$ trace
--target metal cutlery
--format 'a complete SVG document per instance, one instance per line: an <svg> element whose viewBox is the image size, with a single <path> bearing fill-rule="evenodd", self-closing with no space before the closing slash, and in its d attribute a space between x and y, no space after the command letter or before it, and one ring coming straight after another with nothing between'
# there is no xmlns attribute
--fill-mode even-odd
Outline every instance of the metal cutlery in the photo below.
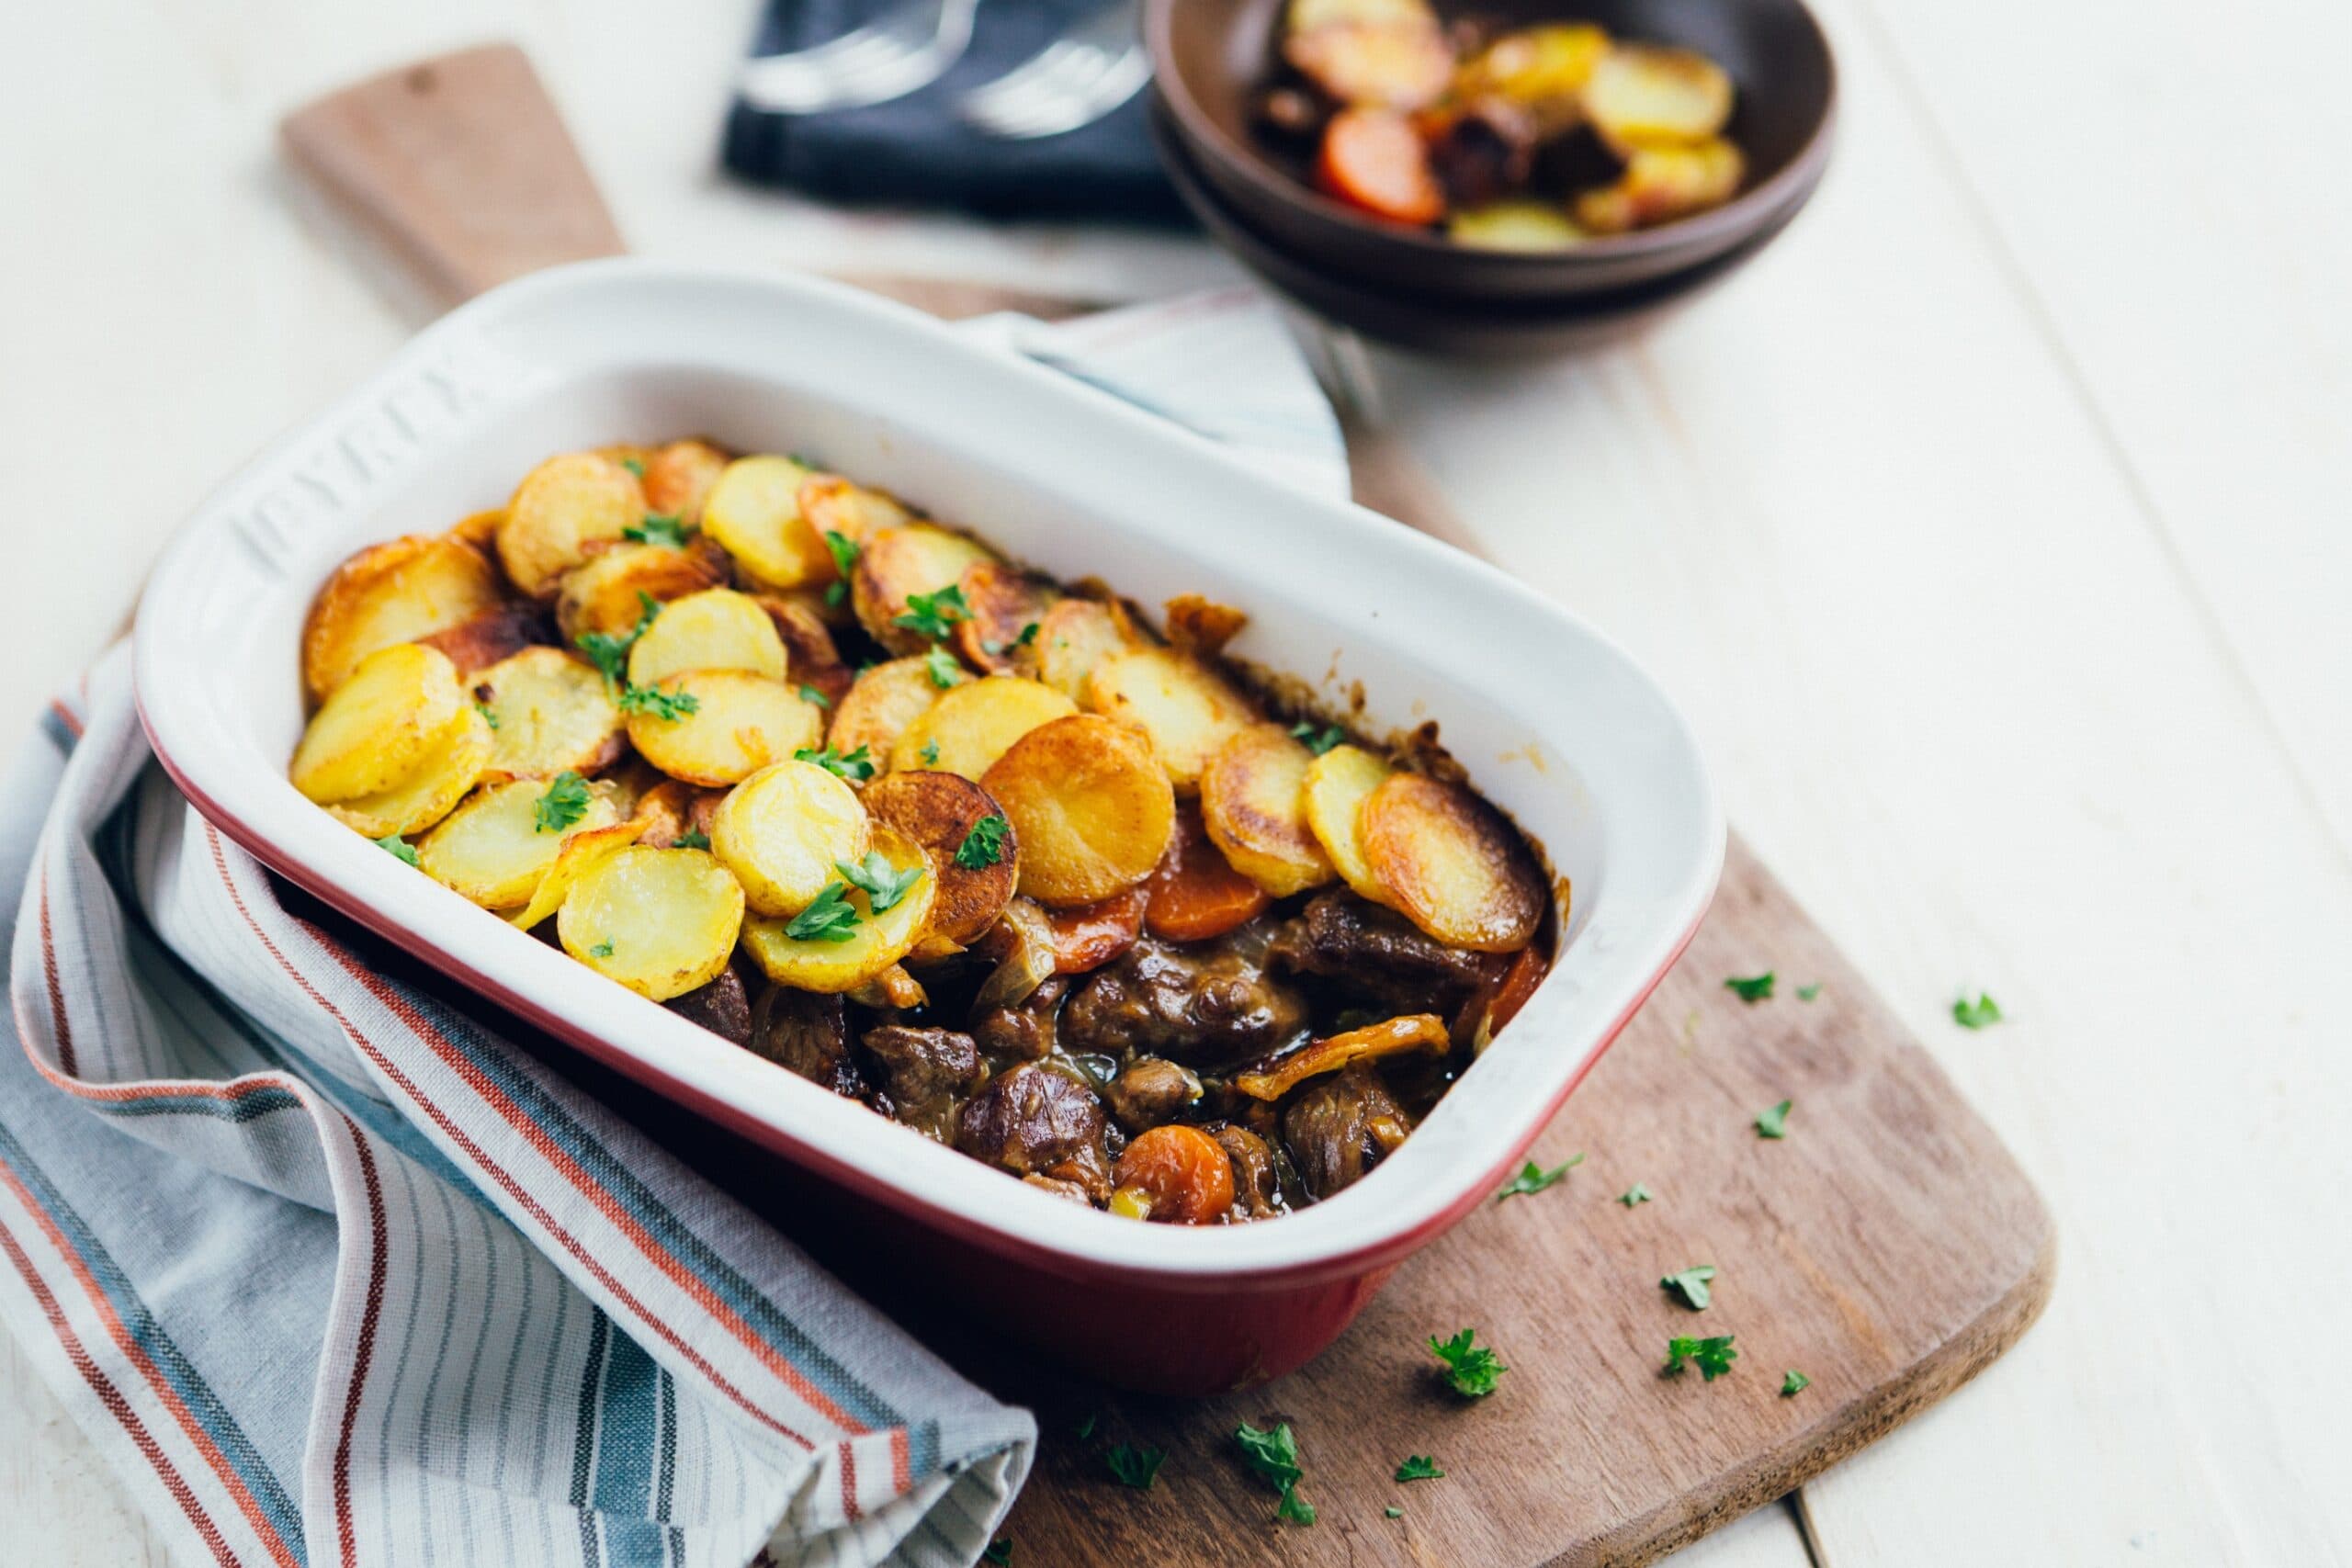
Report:
<svg viewBox="0 0 2352 1568"><path fill-rule="evenodd" d="M739 92L754 107L775 113L810 114L868 106L905 96L934 82L961 58L970 43L978 0L908 0L865 26L811 48L752 59L738 77Z"/></svg>
<svg viewBox="0 0 2352 1568"><path fill-rule="evenodd" d="M1140 37L1140 0L1120 0L1075 24L1030 60L966 95L959 107L960 117L976 129L999 139L1025 140L1064 133L1094 122L1116 109L1139 91L1150 76L1150 64Z"/></svg>

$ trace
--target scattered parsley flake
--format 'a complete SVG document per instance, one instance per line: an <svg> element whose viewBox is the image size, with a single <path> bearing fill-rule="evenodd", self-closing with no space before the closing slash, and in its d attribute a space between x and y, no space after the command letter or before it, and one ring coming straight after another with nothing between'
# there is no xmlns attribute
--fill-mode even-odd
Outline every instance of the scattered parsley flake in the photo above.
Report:
<svg viewBox="0 0 2352 1568"><path fill-rule="evenodd" d="M1733 1348L1734 1336L1698 1338L1675 1336L1669 1340L1665 1371L1669 1374L1679 1374L1687 1359L1699 1368L1704 1381L1710 1382L1729 1371L1737 1353Z"/></svg>
<svg viewBox="0 0 2352 1568"><path fill-rule="evenodd" d="M672 722L699 710L699 698L688 691L667 692L655 687L627 685L621 693L617 705L622 713L647 713L665 722Z"/></svg>
<svg viewBox="0 0 2352 1568"><path fill-rule="evenodd" d="M1765 1139L1779 1140L1786 1137L1786 1120L1792 1108L1792 1100L1786 1100L1758 1114L1753 1122L1758 1134Z"/></svg>
<svg viewBox="0 0 2352 1568"><path fill-rule="evenodd" d="M802 700L822 709L830 709L833 704L824 694L809 684L803 683L798 686L798 694Z"/></svg>
<svg viewBox="0 0 2352 1568"><path fill-rule="evenodd" d="M1275 1517L1305 1525L1316 1522L1316 1509L1295 1492L1302 1472L1295 1434L1288 1423L1279 1424L1268 1430L1258 1429L1244 1420L1238 1425L1233 1435L1252 1471L1273 1485L1280 1494Z"/></svg>
<svg viewBox="0 0 2352 1568"><path fill-rule="evenodd" d="M851 940L863 919L848 899L849 889L843 883L829 883L817 898L786 925L786 934L796 941L837 942Z"/></svg>
<svg viewBox="0 0 2352 1568"><path fill-rule="evenodd" d="M1769 971L1751 977L1731 977L1724 981L1725 987L1733 991L1746 1003L1752 1004L1772 997L1776 979L1774 972Z"/></svg>
<svg viewBox="0 0 2352 1568"><path fill-rule="evenodd" d="M1397 1483L1444 1478L1446 1472L1438 1467L1432 1456L1410 1455L1404 1462L1397 1466L1393 1477Z"/></svg>
<svg viewBox="0 0 2352 1568"><path fill-rule="evenodd" d="M1394 1506L1388 1506L1384 1510L1385 1517L1391 1519L1400 1518L1403 1515L1403 1508Z"/></svg>
<svg viewBox="0 0 2352 1568"><path fill-rule="evenodd" d="M385 851L411 867L417 867L419 863L418 853L414 847L395 833L370 840L378 847Z"/></svg>
<svg viewBox="0 0 2352 1568"><path fill-rule="evenodd" d="M892 624L910 629L928 640L940 641L951 635L955 625L968 618L969 609L957 584L951 584L932 593L908 595L906 610L893 617Z"/></svg>
<svg viewBox="0 0 2352 1568"><path fill-rule="evenodd" d="M613 942L606 941L596 943L588 949L589 954L594 957L605 958L612 956L614 951Z"/></svg>
<svg viewBox="0 0 2352 1568"><path fill-rule="evenodd" d="M1711 1292L1709 1283L1718 1273L1713 1265L1700 1265L1660 1278L1660 1287L1670 1292L1679 1293L1692 1310L1704 1311L1711 1303Z"/></svg>
<svg viewBox="0 0 2352 1568"><path fill-rule="evenodd" d="M679 515L672 514L647 513L641 524L623 528L623 537L628 541L662 546L673 548L683 548L687 541L688 529Z"/></svg>
<svg viewBox="0 0 2352 1568"><path fill-rule="evenodd" d="M834 867L849 884L868 893L870 913L878 915L898 905L926 873L920 865L902 873L897 872L881 851L869 851L859 864L837 861Z"/></svg>
<svg viewBox="0 0 2352 1568"><path fill-rule="evenodd" d="M1987 994L1980 992L1973 1003L1963 996L1954 1000L1951 1010L1954 1022L1973 1032L2004 1021L2004 1016L1997 1003Z"/></svg>
<svg viewBox="0 0 2352 1568"><path fill-rule="evenodd" d="M1040 629L1040 623L1033 621L1025 624L1020 632L1009 646L1015 649L1033 645Z"/></svg>
<svg viewBox="0 0 2352 1568"><path fill-rule="evenodd" d="M1447 1340L1442 1341L1432 1335L1428 1342L1432 1352L1447 1368L1443 1378L1453 1390L1465 1398L1481 1398L1494 1392L1500 1375L1507 1370L1492 1348L1474 1346L1476 1329L1464 1328Z"/></svg>
<svg viewBox="0 0 2352 1568"><path fill-rule="evenodd" d="M1090 1439L1095 1431L1099 1417L1098 1413L1089 1412L1074 1428L1077 1438L1081 1441Z"/></svg>
<svg viewBox="0 0 2352 1568"><path fill-rule="evenodd" d="M826 588L823 597L824 603L830 607L837 607L845 602L849 593L849 584L844 581L836 580Z"/></svg>
<svg viewBox="0 0 2352 1568"><path fill-rule="evenodd" d="M491 728L494 731L498 729L501 722L498 714L485 702L477 700L473 705L474 708Z"/></svg>
<svg viewBox="0 0 2352 1568"><path fill-rule="evenodd" d="M1586 1156L1580 1152L1563 1164L1548 1171L1544 1170L1534 1161L1527 1161L1519 1174L1497 1194L1496 1201L1499 1202L1512 1196L1538 1193L1564 1179L1570 1169L1583 1161Z"/></svg>
<svg viewBox="0 0 2352 1568"><path fill-rule="evenodd" d="M566 770L551 780L547 790L534 805L535 832L560 832L571 827L585 815L591 798L585 783L577 772Z"/></svg>
<svg viewBox="0 0 2352 1568"><path fill-rule="evenodd" d="M678 836L672 847L707 851L711 847L707 834L699 829L691 829Z"/></svg>
<svg viewBox="0 0 2352 1568"><path fill-rule="evenodd" d="M836 530L826 530L823 537L839 577L845 580L851 577L861 556L862 548L858 543Z"/></svg>
<svg viewBox="0 0 2352 1568"><path fill-rule="evenodd" d="M918 754L921 761L928 767L935 765L939 760L940 752L937 739L927 740L919 750Z"/></svg>
<svg viewBox="0 0 2352 1568"><path fill-rule="evenodd" d="M961 663L940 644L935 643L924 656L926 671L933 686L944 691L957 683L964 672Z"/></svg>
<svg viewBox="0 0 2352 1568"><path fill-rule="evenodd" d="M975 821L953 856L955 864L965 869L984 869L998 864L1002 857L1003 844L1010 829L1009 820L1001 814L991 813Z"/></svg>
<svg viewBox="0 0 2352 1568"><path fill-rule="evenodd" d="M982 1560L992 1564L1003 1565L1010 1564L1012 1561L1012 1541L1010 1537L999 1539L991 1542L983 1551Z"/></svg>
<svg viewBox="0 0 2352 1568"><path fill-rule="evenodd" d="M1798 987L1796 994L1801 1001L1810 1002L1817 998L1823 988L1823 983L1815 982Z"/></svg>
<svg viewBox="0 0 2352 1568"><path fill-rule="evenodd" d="M1312 1526L1317 1520L1317 1512L1314 1506L1299 1495L1295 1486L1283 1490L1277 1504L1276 1519Z"/></svg>
<svg viewBox="0 0 2352 1568"><path fill-rule="evenodd" d="M1781 1398L1792 1397L1810 1385L1811 1380L1801 1371L1792 1369L1786 1371L1781 1392Z"/></svg>
<svg viewBox="0 0 2352 1568"><path fill-rule="evenodd" d="M847 782L861 783L873 777L877 769L867 745L862 744L845 755L830 744L820 750L805 748L797 749L793 760L815 763Z"/></svg>
<svg viewBox="0 0 2352 1568"><path fill-rule="evenodd" d="M641 637L660 614L661 604L641 589L637 595L640 609L639 619L627 635L616 635L593 631L582 633L574 642L604 676L609 691L620 692L626 685L626 659L631 648Z"/></svg>
<svg viewBox="0 0 2352 1568"><path fill-rule="evenodd" d="M1318 728L1309 721L1301 721L1291 728L1290 734L1304 743L1313 755L1323 755L1345 740L1345 732L1339 726Z"/></svg>
<svg viewBox="0 0 2352 1568"><path fill-rule="evenodd" d="M1652 1201L1654 1194L1643 1184L1637 1182L1618 1197L1617 1201L1630 1209L1641 1203Z"/></svg>
<svg viewBox="0 0 2352 1568"><path fill-rule="evenodd" d="M1121 1444L1105 1450L1104 1460L1113 1476L1124 1484L1136 1489L1149 1489L1166 1456L1163 1450Z"/></svg>
<svg viewBox="0 0 2352 1568"><path fill-rule="evenodd" d="M640 479L645 477L645 468L643 462L636 457L627 457L620 459L620 465Z"/></svg>

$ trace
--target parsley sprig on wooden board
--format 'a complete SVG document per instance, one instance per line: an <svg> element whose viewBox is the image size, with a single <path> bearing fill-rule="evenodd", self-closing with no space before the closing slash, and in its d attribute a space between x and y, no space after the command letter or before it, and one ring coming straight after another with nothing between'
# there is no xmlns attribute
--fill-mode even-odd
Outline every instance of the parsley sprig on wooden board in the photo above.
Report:
<svg viewBox="0 0 2352 1568"><path fill-rule="evenodd" d="M1526 1162L1519 1174L1497 1194L1496 1201L1499 1202L1511 1197L1538 1193L1564 1179L1570 1169L1583 1161L1586 1156L1581 1151L1563 1164L1547 1171L1532 1161Z"/></svg>
<svg viewBox="0 0 2352 1568"><path fill-rule="evenodd" d="M1444 1478L1446 1472L1436 1465L1433 1456L1412 1455L1396 1468L1394 1478L1397 1483Z"/></svg>
<svg viewBox="0 0 2352 1568"><path fill-rule="evenodd" d="M1001 861L1005 839L1010 830L1009 820L1001 814L991 813L974 822L954 854L954 864L964 869L978 870L994 866Z"/></svg>
<svg viewBox="0 0 2352 1568"><path fill-rule="evenodd" d="M1166 1457L1164 1450L1119 1443L1104 1450L1104 1461L1114 1477L1125 1485L1137 1489L1149 1489Z"/></svg>
<svg viewBox="0 0 2352 1568"><path fill-rule="evenodd" d="M1811 1380L1804 1373L1793 1369L1786 1371L1781 1391L1781 1397L1792 1397L1810 1385Z"/></svg>
<svg viewBox="0 0 2352 1568"><path fill-rule="evenodd" d="M1777 1104L1758 1114L1753 1122L1759 1136L1770 1140L1785 1139L1787 1119L1792 1109L1792 1100L1784 1100Z"/></svg>
<svg viewBox="0 0 2352 1568"><path fill-rule="evenodd" d="M1616 1201L1630 1209L1641 1203L1652 1201L1654 1195L1644 1184L1637 1182L1618 1197Z"/></svg>
<svg viewBox="0 0 2352 1568"><path fill-rule="evenodd" d="M1302 1524L1314 1524L1317 1517L1314 1506L1297 1495L1296 1488L1303 1473L1294 1430L1286 1422L1263 1431L1244 1421L1238 1425L1233 1435L1251 1470L1274 1486L1281 1495L1276 1509L1276 1518Z"/></svg>
<svg viewBox="0 0 2352 1568"><path fill-rule="evenodd" d="M1664 1372L1679 1375L1687 1361L1698 1367L1704 1381L1710 1382L1728 1372L1738 1353L1733 1348L1734 1337L1693 1337L1678 1336L1669 1339Z"/></svg>
<svg viewBox="0 0 2352 1568"><path fill-rule="evenodd" d="M535 832L560 832L571 827L585 815L591 798L585 783L577 772L566 770L550 781L548 789L534 805Z"/></svg>
<svg viewBox="0 0 2352 1568"><path fill-rule="evenodd" d="M1980 1030L2004 1021L2004 1016L1998 1005L1988 994L1980 992L1973 1002L1963 996L1954 1000L1951 1010L1955 1022L1971 1031Z"/></svg>
<svg viewBox="0 0 2352 1568"><path fill-rule="evenodd" d="M1712 1303L1710 1281L1715 1278L1717 1270L1713 1265L1698 1265L1660 1278L1660 1287L1671 1293L1679 1294L1693 1311L1703 1311Z"/></svg>
<svg viewBox="0 0 2352 1568"><path fill-rule="evenodd" d="M1445 1367L1442 1376L1451 1388L1464 1398L1480 1398L1494 1393L1501 1374L1507 1371L1493 1348L1475 1346L1476 1329L1464 1328L1445 1341L1431 1336L1429 1341L1431 1351Z"/></svg>
<svg viewBox="0 0 2352 1568"><path fill-rule="evenodd" d="M1772 998L1777 976L1770 970L1753 976L1726 978L1724 986L1737 995L1743 1002L1751 1004Z"/></svg>

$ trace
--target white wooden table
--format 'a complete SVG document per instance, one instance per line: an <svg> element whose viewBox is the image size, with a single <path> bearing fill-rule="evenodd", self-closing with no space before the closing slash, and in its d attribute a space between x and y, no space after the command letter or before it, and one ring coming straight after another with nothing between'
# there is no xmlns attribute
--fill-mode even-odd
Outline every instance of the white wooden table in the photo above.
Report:
<svg viewBox="0 0 2352 1568"><path fill-rule="evenodd" d="M1623 637L1694 713L1743 830L1929 1043L2044 1186L2064 1234L2056 1299L2022 1347L1941 1409L1677 1561L1713 1568L2033 1563L2337 1563L2352 1558L2342 1303L2352 1297L2352 198L2334 164L2352 147L2352 10L2300 3L1823 0L1846 76L1841 150L1814 210L1747 275L1640 344L1550 369L1476 370L1383 359L1388 409L1500 558ZM751 25L746 5L650 7L620 0L413 0L398 6L239 0L166 7L88 0L12 15L13 77L0 106L0 472L12 476L16 639L0 674L0 731L15 735L122 621L148 558L193 502L245 452L361 374L422 315L277 164L271 127L292 102L401 59L501 34L528 46L570 117L631 242L644 253L972 275L1145 296L1232 276L1197 242L829 215L726 186L711 172L725 75ZM0 1347L0 1557L58 1565L160 1561L161 1552L13 1347ZM1952 996L1985 987L2014 1021L1971 1035L1948 1019Z"/></svg>

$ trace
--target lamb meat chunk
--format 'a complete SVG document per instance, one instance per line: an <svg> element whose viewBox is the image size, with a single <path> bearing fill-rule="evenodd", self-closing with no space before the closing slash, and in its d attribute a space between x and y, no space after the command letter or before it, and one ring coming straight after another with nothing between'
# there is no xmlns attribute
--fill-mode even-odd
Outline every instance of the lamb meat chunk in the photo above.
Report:
<svg viewBox="0 0 2352 1568"><path fill-rule="evenodd" d="M753 1013L752 1034L746 1048L846 1098L865 1099L869 1090L851 1052L846 1010L842 998L775 986L763 994Z"/></svg>
<svg viewBox="0 0 2352 1568"><path fill-rule="evenodd" d="M971 1032L979 1048L991 1055L1035 1061L1051 1055L1056 1046L1056 1025L1059 1006L1070 985L1068 977L1057 976L1042 982L1022 1003L976 1010L970 1021Z"/></svg>
<svg viewBox="0 0 2352 1568"><path fill-rule="evenodd" d="M869 1029L862 1036L863 1044L885 1067L891 1094L899 1103L910 1105L969 1089L984 1071L973 1036L958 1032L890 1024Z"/></svg>
<svg viewBox="0 0 2352 1568"><path fill-rule="evenodd" d="M1213 942L1182 946L1146 937L1114 963L1094 973L1073 993L1062 1014L1060 1030L1064 1049L1121 1056L1136 1051L1206 1066L1265 1055L1299 1033L1308 1023L1306 1003L1296 988L1269 974L1265 962L1269 931L1259 921Z"/></svg>
<svg viewBox="0 0 2352 1568"><path fill-rule="evenodd" d="M1316 1079L1300 1090L1283 1112L1283 1134L1301 1178L1317 1199L1326 1199L1359 1179L1406 1141L1413 1123L1370 1070L1359 1066Z"/></svg>
<svg viewBox="0 0 2352 1568"><path fill-rule="evenodd" d="M954 1144L963 1152L1017 1175L1040 1174L1057 1180L1078 1180L1086 1187L1085 1173L1102 1174L1108 1163L1103 1151L1104 1120L1102 1103L1093 1092L1070 1076L1035 1063L1023 1063L997 1077L960 1108Z"/></svg>
<svg viewBox="0 0 2352 1568"><path fill-rule="evenodd" d="M749 996L741 977L730 969L705 985L662 1003L669 1010L737 1044L748 1046L752 1039L752 1016Z"/></svg>
<svg viewBox="0 0 2352 1568"><path fill-rule="evenodd" d="M1234 1123L1225 1123L1206 1129L1229 1157L1233 1165L1236 1214L1250 1219L1268 1218L1284 1212L1281 1200L1279 1176L1271 1146L1256 1134Z"/></svg>
<svg viewBox="0 0 2352 1568"><path fill-rule="evenodd" d="M1146 1056L1130 1063L1109 1086L1105 1096L1115 1117L1131 1132L1138 1133L1174 1121L1201 1099L1204 1091L1200 1078L1192 1071L1165 1058Z"/></svg>
<svg viewBox="0 0 2352 1568"><path fill-rule="evenodd" d="M1463 999L1490 985L1508 960L1449 947L1420 931L1407 919L1348 891L1330 891L1316 897L1275 935L1270 957L1277 967L1333 981L1343 993L1396 1012L1450 1012Z"/></svg>

